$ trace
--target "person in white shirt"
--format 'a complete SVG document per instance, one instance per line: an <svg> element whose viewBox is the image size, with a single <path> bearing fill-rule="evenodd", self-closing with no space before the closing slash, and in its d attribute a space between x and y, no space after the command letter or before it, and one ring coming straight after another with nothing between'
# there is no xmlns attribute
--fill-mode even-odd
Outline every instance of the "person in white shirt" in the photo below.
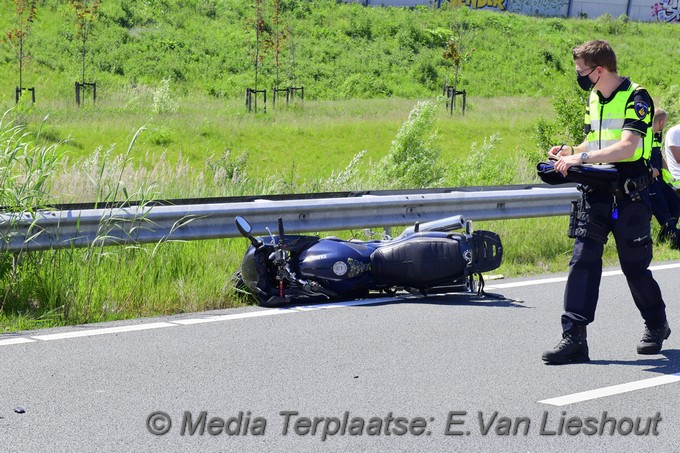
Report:
<svg viewBox="0 0 680 453"><path fill-rule="evenodd" d="M665 152L668 169L676 180L680 180L680 124L670 127L665 136Z"/></svg>

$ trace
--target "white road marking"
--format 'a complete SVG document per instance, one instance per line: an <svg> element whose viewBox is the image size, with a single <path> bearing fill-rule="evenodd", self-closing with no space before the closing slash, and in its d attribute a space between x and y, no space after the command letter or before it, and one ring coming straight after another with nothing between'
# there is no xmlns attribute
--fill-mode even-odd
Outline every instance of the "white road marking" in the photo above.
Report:
<svg viewBox="0 0 680 453"><path fill-rule="evenodd" d="M542 400L537 402L557 406L561 406L600 398L609 396L638 390L676 382L680 382L680 372L674 374L664 375L648 379L591 390L569 395ZM680 267L680 263L674 263L665 265L651 266L648 268L653 271L658 270L674 269ZM603 272L603 276L621 275L623 273L619 270L615 271ZM563 281L559 279L546 279L529 282L531 284L539 284L544 281L548 280ZM566 282L566 276L562 279ZM511 287L509 283L507 287Z"/></svg>
<svg viewBox="0 0 680 453"><path fill-rule="evenodd" d="M5 345L9 345L25 343L31 343L36 341L29 338L22 337L19 337L15 338L11 338L3 340L0 340L0 346Z"/></svg>
<svg viewBox="0 0 680 453"><path fill-rule="evenodd" d="M524 281L516 282L501 284L485 285L484 288L485 290L496 289L503 289L529 286L545 284L564 282L567 280L567 277L557 277L553 278L549 278L537 280Z"/></svg>
<svg viewBox="0 0 680 453"><path fill-rule="evenodd" d="M196 318L180 319L171 321L106 328L98 328L54 334L38 335L27 337L20 337L4 339L0 339L0 346L36 342L37 340L46 341L110 334L140 331L161 328L200 324L283 314L297 313L309 311L367 305L417 298L416 296L408 296L387 297L320 304L254 311L244 313L210 316ZM485 286L485 289L501 289L555 283L566 281L566 277L549 278ZM650 271L680 268L680 262L649 267ZM621 270L603 272L603 277L618 275L622 274Z"/></svg>
<svg viewBox="0 0 680 453"><path fill-rule="evenodd" d="M183 325L190 325L239 319L243 319L255 317L269 316L283 314L289 314L301 312L353 306L368 305L386 302L394 302L395 297L380 298L340 302L292 307L266 310L234 314L209 316L198 318L192 318L169 321L173 323Z"/></svg>
<svg viewBox="0 0 680 453"><path fill-rule="evenodd" d="M556 277L534 280L515 282L502 284L485 285L485 290L496 289L503 289L528 286L564 282L567 280L567 276L562 277ZM671 263L662 265L652 266L648 267L650 271L673 269L680 268L680 263ZM616 270L614 271L606 271L602 273L602 277L614 276L623 274L621 270Z"/></svg>
<svg viewBox="0 0 680 453"><path fill-rule="evenodd" d="M548 404L556 406L561 406L600 398L604 397L638 390L662 385L671 383L680 382L680 372L674 374L664 375L652 378L591 390L564 396L538 401L540 403Z"/></svg>
<svg viewBox="0 0 680 453"><path fill-rule="evenodd" d="M415 296L402 296L387 297L367 299L347 301L329 303L325 304L311 305L292 307L291 310L300 311L309 311L326 309L350 307L355 306L369 305L383 303L388 303L412 298Z"/></svg>
<svg viewBox="0 0 680 453"><path fill-rule="evenodd" d="M53 334L37 335L29 337L19 337L0 340L0 346L34 342L39 341L49 341L109 334L123 333L187 325L191 325L251 318L284 314L300 313L301 312L353 306L368 305L386 302L394 302L396 298L390 297L349 301L324 304L301 306L286 308L271 309L242 313L173 320L173 321L131 325L106 328L97 328Z"/></svg>
<svg viewBox="0 0 680 453"><path fill-rule="evenodd" d="M191 318L171 321L172 323L180 325L190 325L206 323L250 318L255 317L269 316L290 313L293 311L281 309L270 309L266 310L251 312L234 314L210 316L198 318Z"/></svg>
<svg viewBox="0 0 680 453"><path fill-rule="evenodd" d="M153 323L130 325L117 327L88 329L79 331L73 331L55 334L40 335L29 337L36 340L50 341L71 338L84 337L107 334L120 333L170 327L176 327L177 324L161 322L159 323Z"/></svg>

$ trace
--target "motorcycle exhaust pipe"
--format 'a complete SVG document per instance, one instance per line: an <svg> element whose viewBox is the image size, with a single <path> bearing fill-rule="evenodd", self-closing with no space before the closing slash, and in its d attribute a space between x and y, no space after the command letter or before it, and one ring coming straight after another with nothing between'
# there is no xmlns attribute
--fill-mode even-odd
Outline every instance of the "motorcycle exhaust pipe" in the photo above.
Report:
<svg viewBox="0 0 680 453"><path fill-rule="evenodd" d="M414 226L406 228L400 236L401 237L418 232L437 231L446 232L461 229L465 227L467 233L468 223L462 215L457 215L428 222L422 223L417 222ZM469 227L471 230L471 222Z"/></svg>

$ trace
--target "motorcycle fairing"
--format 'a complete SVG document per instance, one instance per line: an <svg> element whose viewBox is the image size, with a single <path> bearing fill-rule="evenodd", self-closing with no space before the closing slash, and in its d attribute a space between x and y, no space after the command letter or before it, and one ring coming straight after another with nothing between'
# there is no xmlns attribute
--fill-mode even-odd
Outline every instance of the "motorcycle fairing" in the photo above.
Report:
<svg viewBox="0 0 680 453"><path fill-rule="evenodd" d="M334 240L321 240L299 254L299 270L302 277L314 280L335 291L344 292L356 289L362 290L368 287L372 279L371 274L371 265L370 256L376 248L380 246L380 242L354 242ZM341 271L337 271L338 267L333 267L340 262L345 264L340 266Z"/></svg>
<svg viewBox="0 0 680 453"><path fill-rule="evenodd" d="M249 246L243 260L241 268L242 276L245 285L253 290L258 296L267 297L279 290L273 287L271 283L275 277L274 275L269 275L269 269L267 264L268 256L274 251L279 239L278 235L264 236L256 238L263 244L262 249L258 250L254 246ZM296 254L319 241L319 236L291 235L284 235L284 241L286 250L293 254Z"/></svg>
<svg viewBox="0 0 680 453"><path fill-rule="evenodd" d="M274 249L270 246L265 246L261 249L257 249L251 245L248 249L242 262L241 269L241 276L245 285L253 291L258 298L269 297L273 289L270 283L272 277L269 273L267 262L267 257Z"/></svg>

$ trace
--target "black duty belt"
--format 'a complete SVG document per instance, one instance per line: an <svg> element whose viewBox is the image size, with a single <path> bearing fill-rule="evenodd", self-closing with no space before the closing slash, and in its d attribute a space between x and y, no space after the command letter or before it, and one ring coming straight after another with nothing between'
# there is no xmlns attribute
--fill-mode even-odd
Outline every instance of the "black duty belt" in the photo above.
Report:
<svg viewBox="0 0 680 453"><path fill-rule="evenodd" d="M646 174L642 176L637 178L629 178L624 181L622 185L623 192L630 197L632 201L636 202L641 200L640 192L646 188L651 184L652 178Z"/></svg>

